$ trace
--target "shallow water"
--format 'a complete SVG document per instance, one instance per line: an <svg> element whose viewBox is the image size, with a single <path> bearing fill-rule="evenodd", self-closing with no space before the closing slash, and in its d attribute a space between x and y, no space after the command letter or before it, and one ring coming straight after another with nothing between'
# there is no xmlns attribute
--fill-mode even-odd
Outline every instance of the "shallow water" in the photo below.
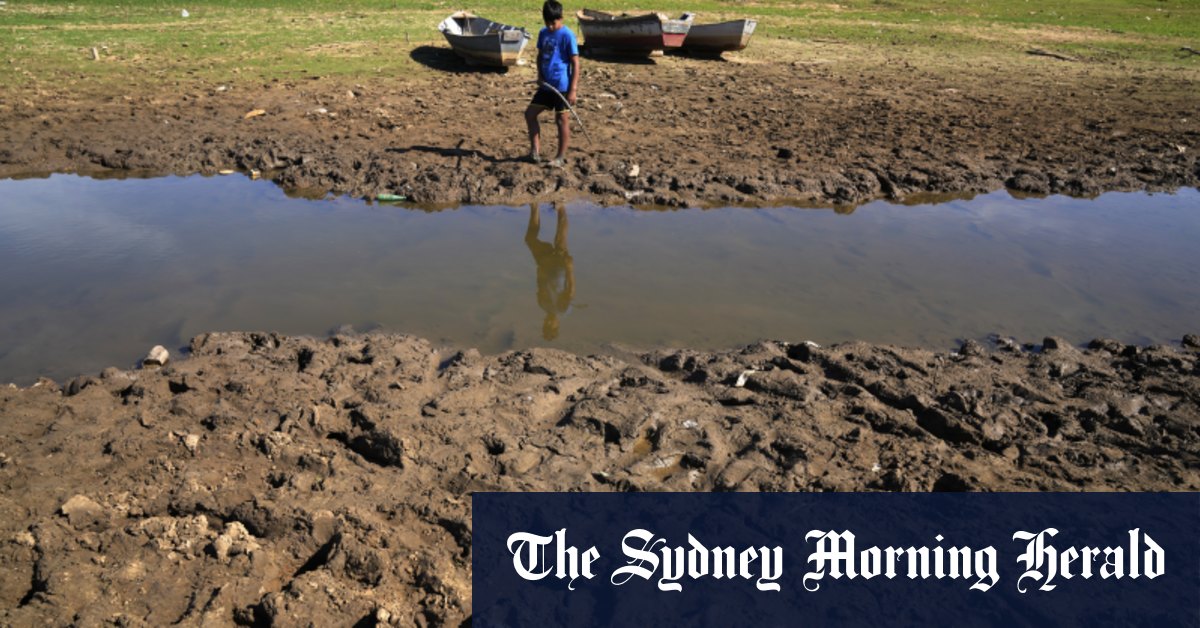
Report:
<svg viewBox="0 0 1200 628"><path fill-rule="evenodd" d="M275 330L292 334L323 334L340 325L401 331L486 352L540 345L594 353L615 343L642 348L666 345L721 348L768 338L826 343L853 339L948 348L958 339L998 332L1031 342L1055 334L1080 343L1098 335L1139 342L1169 342L1200 329L1200 192L1188 189L1172 195L1106 194L1095 200L1061 198L1018 200L1003 192L935 205L897 206L875 201L848 214L795 208L652 211L568 204L562 243L555 249L556 211L550 204L539 207L540 232L527 243L530 207L468 207L436 213L341 198L319 201L289 198L273 184L239 177L106 180L57 175L44 179L0 181L0 379L27 383L40 374L60 378L113 365L128 366L156 343L175 349L199 332L214 330Z"/></svg>

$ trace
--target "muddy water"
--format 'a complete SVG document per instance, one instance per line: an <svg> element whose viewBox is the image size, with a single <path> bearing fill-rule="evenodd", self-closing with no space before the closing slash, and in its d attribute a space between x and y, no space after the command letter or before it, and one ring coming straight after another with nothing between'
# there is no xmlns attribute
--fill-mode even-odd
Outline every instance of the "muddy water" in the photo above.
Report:
<svg viewBox="0 0 1200 628"><path fill-rule="evenodd" d="M341 325L398 330L487 352L539 345L594 353L616 345L729 347L767 337L827 343L853 339L938 347L997 332L1030 342L1052 333L1080 343L1098 335L1139 342L1168 342L1200 329L1200 193L1188 189L1173 195L1107 194L1097 199L1015 199L1003 192L935 205L897 206L878 201L846 213L796 208L651 211L590 206L472 207L432 212L339 199L317 201L289 198L271 183L236 177L102 181L58 174L47 179L0 181L0 381L28 382L41 373L56 378L134 362L154 343L177 348L193 335L208 330L274 330L295 334L323 334Z"/></svg>

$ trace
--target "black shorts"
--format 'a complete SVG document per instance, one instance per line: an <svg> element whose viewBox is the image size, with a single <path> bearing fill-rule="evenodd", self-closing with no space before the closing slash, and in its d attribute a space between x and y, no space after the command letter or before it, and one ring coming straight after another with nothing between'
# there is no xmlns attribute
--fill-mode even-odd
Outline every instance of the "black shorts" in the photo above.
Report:
<svg viewBox="0 0 1200 628"><path fill-rule="evenodd" d="M568 108L563 98L548 88L540 87L534 95L530 104L532 105L551 110L557 113L562 113L567 112Z"/></svg>

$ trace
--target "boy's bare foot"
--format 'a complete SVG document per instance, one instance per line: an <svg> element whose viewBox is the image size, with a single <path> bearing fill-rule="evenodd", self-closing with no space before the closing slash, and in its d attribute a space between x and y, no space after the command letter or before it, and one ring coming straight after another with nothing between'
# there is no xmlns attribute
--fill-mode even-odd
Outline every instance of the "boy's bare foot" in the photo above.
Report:
<svg viewBox="0 0 1200 628"><path fill-rule="evenodd" d="M557 168L565 168L566 163L564 158L559 157L547 163L548 167Z"/></svg>
<svg viewBox="0 0 1200 628"><path fill-rule="evenodd" d="M541 162L541 158L539 154L535 152L530 152L526 158L528 162L532 163L537 164Z"/></svg>

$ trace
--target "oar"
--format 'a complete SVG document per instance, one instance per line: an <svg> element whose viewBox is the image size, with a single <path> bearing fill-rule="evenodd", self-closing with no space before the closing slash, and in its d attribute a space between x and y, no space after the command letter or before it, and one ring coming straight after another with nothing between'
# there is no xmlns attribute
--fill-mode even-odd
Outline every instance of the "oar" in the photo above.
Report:
<svg viewBox="0 0 1200 628"><path fill-rule="evenodd" d="M539 86L543 86L549 89L558 96L573 116L583 131L585 136L587 139L590 147L592 142L584 124L569 102L561 92L553 86L547 83L540 81L535 81Z"/></svg>

